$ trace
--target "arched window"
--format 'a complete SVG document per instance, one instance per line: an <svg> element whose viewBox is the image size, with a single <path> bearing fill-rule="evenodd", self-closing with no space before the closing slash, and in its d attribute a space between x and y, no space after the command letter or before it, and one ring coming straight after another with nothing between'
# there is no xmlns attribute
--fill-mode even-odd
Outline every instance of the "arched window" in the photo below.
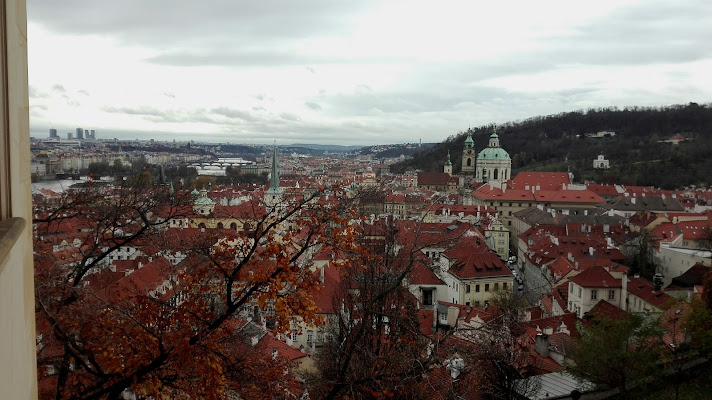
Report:
<svg viewBox="0 0 712 400"><path fill-rule="evenodd" d="M493 178L494 180L498 179L498 171L499 171L498 169L494 169Z"/></svg>
<svg viewBox="0 0 712 400"><path fill-rule="evenodd" d="M223 227L224 227L222 222L218 222L217 227L219 229L223 229Z"/></svg>
<svg viewBox="0 0 712 400"><path fill-rule="evenodd" d="M468 167L471 166L471 160L472 162L471 158L467 158L467 163L466 163Z"/></svg>
<svg viewBox="0 0 712 400"><path fill-rule="evenodd" d="M237 224L234 222L232 222L230 226L230 229L235 230L237 230Z"/></svg>
<svg viewBox="0 0 712 400"><path fill-rule="evenodd" d="M206 227L205 223L201 222L199 225L199 228L202 230L204 230Z"/></svg>

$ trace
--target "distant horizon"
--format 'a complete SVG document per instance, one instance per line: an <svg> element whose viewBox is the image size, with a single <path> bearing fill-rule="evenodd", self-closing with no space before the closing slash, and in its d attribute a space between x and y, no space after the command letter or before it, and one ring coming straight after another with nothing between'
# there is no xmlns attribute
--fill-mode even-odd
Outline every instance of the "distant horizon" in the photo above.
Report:
<svg viewBox="0 0 712 400"><path fill-rule="evenodd" d="M262 143L258 142L248 143L243 142L239 143L224 141L215 141L207 140L203 136L198 139L188 139L184 138L180 139L173 137L169 139L161 139L154 137L150 137L148 133L144 132L123 132L116 136L102 136L99 130L95 129L97 133L96 141L108 141L116 139L122 141L138 141L147 142L153 139L158 143L189 143L192 141L194 143L239 145L252 146L273 146L275 143L266 142ZM421 142L416 142L389 143L367 144L355 144L349 145L328 143L330 144L323 144L311 142L296 142L284 144L276 143L277 147L283 147L303 145L318 146L327 146L350 147L358 148L374 146L402 145L413 144L436 144L441 142ZM49 129L44 133L34 131L30 132L30 137L39 140L49 139ZM66 136L68 132L64 132L64 136L58 128L58 138L62 141L93 140L91 139L78 139L74 137L68 140ZM172 133L168 133L162 132L157 135L175 135ZM136 133L140 134L147 137L136 137ZM70 131L73 135L76 133ZM149 133L154 134L154 132Z"/></svg>
<svg viewBox="0 0 712 400"><path fill-rule="evenodd" d="M471 126L445 135L439 140L426 140L422 138L412 141L395 142L347 143L332 141L321 143L317 142L318 137L310 138L306 137L300 138L285 144L286 139L277 137L265 138L266 134L254 141L232 141L231 138L236 138L236 135L226 134L196 133L183 133L159 131L133 131L117 129L103 129L99 127L88 127L80 126L60 128L53 126L47 127L44 133L36 127L31 127L30 136L37 139L49 138L49 130L53 128L57 130L58 137L63 140L67 140L67 133L75 134L77 128L96 130L97 140L131 140L148 141L152 139L161 142L188 142L256 146L270 146L276 143L280 147L303 144L325 146L362 147L388 145L417 144L436 144L444 142L451 136L464 134L470 129L481 129L493 125L515 124L533 118L589 110L587 109L576 109L574 110L564 110L549 114L531 115L521 119ZM676 103L653 106L643 106L631 105L624 107L620 107L612 105L597 107L601 109L624 109L629 107L650 108L663 108L675 106L684 106L694 103L703 106L712 106L712 101L706 102L689 101L682 103ZM72 140L78 140L74 136Z"/></svg>

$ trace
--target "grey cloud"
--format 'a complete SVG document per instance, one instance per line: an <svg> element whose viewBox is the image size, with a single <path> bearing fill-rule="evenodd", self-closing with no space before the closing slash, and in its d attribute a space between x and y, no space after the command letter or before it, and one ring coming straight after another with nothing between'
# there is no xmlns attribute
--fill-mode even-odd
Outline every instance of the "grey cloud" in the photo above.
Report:
<svg viewBox="0 0 712 400"><path fill-rule="evenodd" d="M147 62L163 65L186 66L216 66L220 65L235 66L253 66L298 65L316 61L316 59L299 55L291 52L275 50L240 50L236 49L226 50L217 48L212 50L205 50L197 51L193 49L182 49L165 52L153 57L147 58Z"/></svg>
<svg viewBox="0 0 712 400"><path fill-rule="evenodd" d="M29 85L28 90L28 94L30 98L38 98L36 99L48 98L50 94L43 92L32 85Z"/></svg>
<svg viewBox="0 0 712 400"><path fill-rule="evenodd" d="M172 109L164 110L149 106L141 107L103 107L102 110L109 113L125 114L142 117L149 121L159 123L183 123L190 122L217 123L214 119L210 117L205 109L200 108L193 110L176 110Z"/></svg>
<svg viewBox="0 0 712 400"><path fill-rule="evenodd" d="M322 108L320 104L313 102L309 101L304 103L307 107L315 111L319 111L323 109Z"/></svg>
<svg viewBox="0 0 712 400"><path fill-rule="evenodd" d="M375 1L339 2L324 0L311 0L296 2L286 2L275 0L249 1L213 0L207 5L201 2L178 2L167 0L128 0L121 2L105 0L71 0L58 3L39 0L28 0L28 13L31 21L39 22L55 31L78 34L95 33L116 35L129 44L154 45L172 45L202 37L220 36L252 40L256 39L295 40L316 36L326 31L335 32L347 30L348 17L372 5Z"/></svg>
<svg viewBox="0 0 712 400"><path fill-rule="evenodd" d="M56 84L52 86L52 90L59 93L66 93L66 89L61 85L60 84Z"/></svg>
<svg viewBox="0 0 712 400"><path fill-rule="evenodd" d="M257 119L252 116L249 112L241 110L227 108L225 107L221 107L219 108L215 108L211 110L212 113L224 116L230 118L235 118L240 119L246 121L254 121Z"/></svg>
<svg viewBox="0 0 712 400"><path fill-rule="evenodd" d="M712 13L712 3L701 1L682 1L665 3L655 2L645 2L632 6L616 9L612 13L577 28L573 35L548 39L549 49L540 54L552 63L579 63L593 65L647 65L657 63L671 63L697 61L712 56L712 49L709 45L712 40L712 32L709 28L709 17Z"/></svg>
<svg viewBox="0 0 712 400"><path fill-rule="evenodd" d="M299 121L300 119L300 117L296 115L289 113L284 112L279 114L280 118L290 121Z"/></svg>
<svg viewBox="0 0 712 400"><path fill-rule="evenodd" d="M116 113L133 115L144 116L165 116L166 112L150 106L145 106L141 107L103 107L102 110L109 113Z"/></svg>
<svg viewBox="0 0 712 400"><path fill-rule="evenodd" d="M87 90L81 89L77 91L77 93L85 96L89 96L89 92Z"/></svg>

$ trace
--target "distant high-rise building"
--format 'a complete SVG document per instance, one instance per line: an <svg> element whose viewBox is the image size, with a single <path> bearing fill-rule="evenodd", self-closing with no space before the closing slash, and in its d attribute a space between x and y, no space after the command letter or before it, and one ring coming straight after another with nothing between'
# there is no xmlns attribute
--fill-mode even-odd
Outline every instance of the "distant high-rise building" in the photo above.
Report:
<svg viewBox="0 0 712 400"><path fill-rule="evenodd" d="M58 134L56 129L52 128L49 130L50 136L50 138L58 138Z"/></svg>
<svg viewBox="0 0 712 400"><path fill-rule="evenodd" d="M95 132L96 131L92 129L90 132L91 136L91 139L94 140L96 139Z"/></svg>
<svg viewBox="0 0 712 400"><path fill-rule="evenodd" d="M76 128L76 138L79 140L83 140L84 138L84 132L82 128Z"/></svg>
<svg viewBox="0 0 712 400"><path fill-rule="evenodd" d="M68 140L72 140L73 139L73 135L72 132L68 132L67 134L67 138Z"/></svg>

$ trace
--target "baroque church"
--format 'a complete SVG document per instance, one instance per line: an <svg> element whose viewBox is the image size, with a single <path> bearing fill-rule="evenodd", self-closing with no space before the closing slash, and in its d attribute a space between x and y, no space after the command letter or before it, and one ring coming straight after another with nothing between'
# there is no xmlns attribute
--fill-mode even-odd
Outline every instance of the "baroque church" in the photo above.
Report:
<svg viewBox="0 0 712 400"><path fill-rule="evenodd" d="M497 187L501 187L503 183L511 178L512 161L507 151L502 148L500 144L499 137L495 130L490 136L487 147L483 149L478 153L475 151L474 141L469 131L464 143L462 158L461 176L466 187L470 186L474 183L488 184ZM450 161L450 157L448 152L448 158L444 168L444 172L452 174L452 165Z"/></svg>

